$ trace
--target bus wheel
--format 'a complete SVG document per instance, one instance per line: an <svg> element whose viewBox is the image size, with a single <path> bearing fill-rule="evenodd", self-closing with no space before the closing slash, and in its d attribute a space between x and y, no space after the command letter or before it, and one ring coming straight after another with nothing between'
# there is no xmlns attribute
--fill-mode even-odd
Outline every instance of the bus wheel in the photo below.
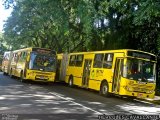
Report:
<svg viewBox="0 0 160 120"><path fill-rule="evenodd" d="M23 76L23 72L21 72L20 79L21 82L25 81L24 80Z"/></svg>
<svg viewBox="0 0 160 120"><path fill-rule="evenodd" d="M107 82L103 82L101 85L100 92L100 94L104 96L109 97L109 91L108 93L109 89Z"/></svg>
<svg viewBox="0 0 160 120"><path fill-rule="evenodd" d="M68 84L70 87L73 87L73 77L69 77Z"/></svg>

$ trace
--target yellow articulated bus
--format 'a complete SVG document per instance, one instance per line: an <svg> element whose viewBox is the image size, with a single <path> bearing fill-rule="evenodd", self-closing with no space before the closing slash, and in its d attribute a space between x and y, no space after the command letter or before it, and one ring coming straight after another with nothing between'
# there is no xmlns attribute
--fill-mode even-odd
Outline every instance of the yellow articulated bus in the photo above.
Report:
<svg viewBox="0 0 160 120"><path fill-rule="evenodd" d="M125 96L132 96L138 98L154 98L155 93L156 79L156 56L150 53L137 50L123 49L125 50L110 50L102 51L88 52L84 52L72 53L68 54L69 59L68 60L68 65L66 70L66 74L65 81L67 83L71 86L76 85L85 88L87 88L99 91L102 95L107 96L111 94L113 94Z"/></svg>
<svg viewBox="0 0 160 120"><path fill-rule="evenodd" d="M60 53L62 54L57 54L57 63L56 76L56 81L59 82L65 82L66 72L66 68L68 64L68 54L66 54Z"/></svg>
<svg viewBox="0 0 160 120"><path fill-rule="evenodd" d="M4 52L2 63L2 64L1 68L3 73L5 75L9 74L10 66L11 61L12 51L6 51L8 52Z"/></svg>
<svg viewBox="0 0 160 120"><path fill-rule="evenodd" d="M11 77L14 76L19 77L21 81L26 80L24 79L35 81L52 82L54 82L56 73L56 52L49 49L41 48L24 48L26 49L21 49L13 51L12 59L11 60L9 74Z"/></svg>

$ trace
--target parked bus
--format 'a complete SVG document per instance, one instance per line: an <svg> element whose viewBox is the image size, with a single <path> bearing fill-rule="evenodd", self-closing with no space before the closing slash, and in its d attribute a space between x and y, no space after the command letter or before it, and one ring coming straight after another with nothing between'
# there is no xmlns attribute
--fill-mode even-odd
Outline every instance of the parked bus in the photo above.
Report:
<svg viewBox="0 0 160 120"><path fill-rule="evenodd" d="M66 74L65 81L67 83L71 86L76 85L85 88L87 88L99 91L102 95L107 96L113 94L125 96L130 96L140 98L154 98L155 93L156 79L156 56L150 53L142 51L137 50L133 50L125 49L123 50L108 50L104 51L88 52L84 52L72 53L68 54L69 58L68 61L68 65L66 70Z"/></svg>
<svg viewBox="0 0 160 120"><path fill-rule="evenodd" d="M13 51L13 55L11 60L10 71L9 73L11 77L14 76L19 77L21 81L26 80L24 79L35 81L52 82L54 82L55 78L56 70L56 52L49 49L41 48L24 48L26 49L21 49Z"/></svg>
<svg viewBox="0 0 160 120"><path fill-rule="evenodd" d="M4 52L2 63L2 67L1 68L4 75L5 75L9 74L10 66L11 61L12 51L6 51L8 52Z"/></svg>

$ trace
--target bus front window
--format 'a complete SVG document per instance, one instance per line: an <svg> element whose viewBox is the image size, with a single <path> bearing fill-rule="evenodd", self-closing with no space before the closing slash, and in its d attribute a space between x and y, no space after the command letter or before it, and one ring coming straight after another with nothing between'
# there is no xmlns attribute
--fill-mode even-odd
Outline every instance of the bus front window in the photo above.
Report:
<svg viewBox="0 0 160 120"><path fill-rule="evenodd" d="M29 69L38 70L42 70L48 72L52 72L56 70L56 58L55 58L53 54L53 56L44 54L39 54L32 52L30 57L29 68Z"/></svg>
<svg viewBox="0 0 160 120"><path fill-rule="evenodd" d="M125 68L126 68L127 73L125 77L127 77L127 79L131 79L144 82L155 82L155 64L152 62L143 60L128 58L127 60L127 64Z"/></svg>

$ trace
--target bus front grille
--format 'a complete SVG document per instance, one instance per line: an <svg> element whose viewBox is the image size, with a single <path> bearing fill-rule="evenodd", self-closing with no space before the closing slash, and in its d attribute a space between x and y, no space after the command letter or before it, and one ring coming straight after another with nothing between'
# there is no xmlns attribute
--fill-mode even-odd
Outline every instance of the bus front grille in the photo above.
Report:
<svg viewBox="0 0 160 120"><path fill-rule="evenodd" d="M136 92L140 92L145 93L149 90L148 89L144 88L133 87L133 91Z"/></svg>

